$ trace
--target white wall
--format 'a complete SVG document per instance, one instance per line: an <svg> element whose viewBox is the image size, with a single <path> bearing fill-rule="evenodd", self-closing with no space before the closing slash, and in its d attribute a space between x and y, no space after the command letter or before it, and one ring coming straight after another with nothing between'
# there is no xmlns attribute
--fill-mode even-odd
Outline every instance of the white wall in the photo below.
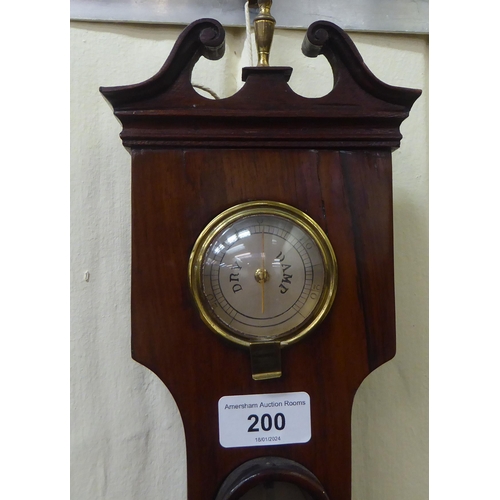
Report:
<svg viewBox="0 0 500 500"><path fill-rule="evenodd" d="M150 372L130 359L130 158L118 136L122 129L97 87L137 83L154 75L163 63L182 28L169 26L72 23L71 32L72 280L72 381L72 500L179 500L186 497L184 436L176 405L165 386ZM369 68L385 83L425 90L402 127L402 147L394 153L394 219L396 272L397 356L368 377L358 391L353 411L353 500L422 500L427 498L428 453L428 340L427 336L428 274L428 162L428 41L426 37L376 34L355 34L351 35ZM303 31L277 31L271 55L271 64L293 66L294 72L290 83L296 92L310 97L325 94L333 84L329 67L322 58L306 59L300 52ZM220 97L232 94L240 85L240 67L250 64L244 29L228 29L226 54L220 62L201 60L195 69L193 80L214 90Z"/></svg>

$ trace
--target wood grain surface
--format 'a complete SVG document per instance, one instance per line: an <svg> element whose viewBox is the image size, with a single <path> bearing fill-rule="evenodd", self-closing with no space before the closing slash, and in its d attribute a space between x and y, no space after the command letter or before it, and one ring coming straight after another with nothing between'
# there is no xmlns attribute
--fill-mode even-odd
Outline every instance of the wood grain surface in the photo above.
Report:
<svg viewBox="0 0 500 500"><path fill-rule="evenodd" d="M371 371L394 355L395 343L392 236L391 161L389 152L369 152L245 150L135 151L133 155L132 278L132 351L135 359L155 372L171 391L182 416L187 444L189 500L213 498L225 477L237 466L259 456L276 455L299 462L318 476L332 500L350 499L351 427L351 409L354 395L361 382ZM299 343L284 350L282 357L283 376L278 380L252 381L248 351L226 342L207 329L199 317L190 294L187 276L189 254L197 236L213 217L235 204L258 199L274 200L292 205L312 216L326 232L336 253L339 270L339 283L336 299L329 315L316 331ZM311 396L312 438L309 443L274 447L224 449L219 445L217 403L221 397L230 395L291 392L304 391Z"/></svg>

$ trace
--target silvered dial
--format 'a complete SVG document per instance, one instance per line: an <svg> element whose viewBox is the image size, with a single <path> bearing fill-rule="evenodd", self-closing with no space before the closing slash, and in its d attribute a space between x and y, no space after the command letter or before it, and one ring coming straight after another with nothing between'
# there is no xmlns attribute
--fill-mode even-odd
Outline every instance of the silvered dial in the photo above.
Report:
<svg viewBox="0 0 500 500"><path fill-rule="evenodd" d="M322 320L331 305L336 290L336 266L335 257L325 234L307 215L287 205L270 202L252 202L234 207L217 217L201 235L193 251L190 270L192 289L205 321L211 328L227 337L240 343L295 340Z"/></svg>

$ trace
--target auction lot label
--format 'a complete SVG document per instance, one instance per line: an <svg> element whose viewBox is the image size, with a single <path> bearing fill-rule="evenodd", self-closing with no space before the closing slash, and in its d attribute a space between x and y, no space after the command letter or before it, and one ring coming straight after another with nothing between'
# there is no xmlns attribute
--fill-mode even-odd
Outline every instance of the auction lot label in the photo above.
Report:
<svg viewBox="0 0 500 500"><path fill-rule="evenodd" d="M219 427L219 440L221 445L226 448L279 445L305 443L311 439L311 427L310 396L305 392L228 396L220 398L218 405Z"/></svg>

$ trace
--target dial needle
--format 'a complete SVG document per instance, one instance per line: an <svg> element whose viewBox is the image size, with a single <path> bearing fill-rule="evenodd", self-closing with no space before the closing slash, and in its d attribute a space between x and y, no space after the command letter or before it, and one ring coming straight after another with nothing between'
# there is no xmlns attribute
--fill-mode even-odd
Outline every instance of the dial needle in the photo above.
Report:
<svg viewBox="0 0 500 500"><path fill-rule="evenodd" d="M262 269L261 282L261 302L262 314L264 314L265 304L265 292L264 288L265 282L265 251L264 242L265 244L264 235L264 230L262 230L262 250L261 254L262 262L261 271Z"/></svg>

